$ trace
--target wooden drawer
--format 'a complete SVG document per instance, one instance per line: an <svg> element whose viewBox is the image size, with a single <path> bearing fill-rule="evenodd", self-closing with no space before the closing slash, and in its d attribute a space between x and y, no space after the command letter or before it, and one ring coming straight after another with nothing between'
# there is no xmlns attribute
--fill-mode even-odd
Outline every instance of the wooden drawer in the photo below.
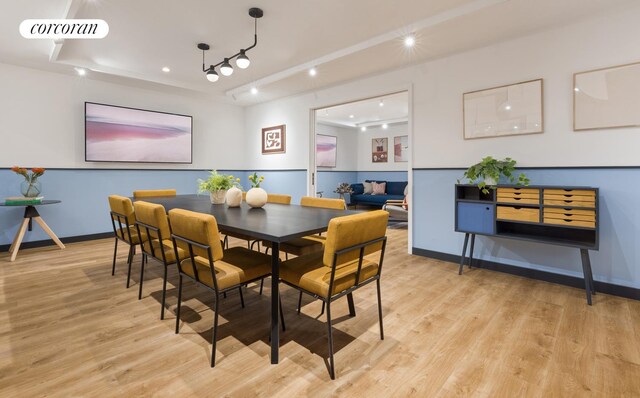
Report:
<svg viewBox="0 0 640 398"><path fill-rule="evenodd" d="M497 188L497 202L502 203L509 203L532 204L539 204L539 190L531 188Z"/></svg>
<svg viewBox="0 0 640 398"><path fill-rule="evenodd" d="M524 221L529 222L539 222L540 212L541 211L537 208L517 207L505 206L497 206L497 219L504 220Z"/></svg>
<svg viewBox="0 0 640 398"><path fill-rule="evenodd" d="M595 211L593 210L568 209L558 208L544 208L544 217L545 219L549 218L571 220L574 221L584 221L595 222L596 218Z"/></svg>
<svg viewBox="0 0 640 398"><path fill-rule="evenodd" d="M554 205L568 207L580 207L595 208L595 198L590 199L586 197L576 197L571 199L559 197L549 197L549 195L545 195L544 200L544 205Z"/></svg>
<svg viewBox="0 0 640 398"><path fill-rule="evenodd" d="M544 195L560 195L583 196L588 196L595 199L595 190L582 190L560 189L544 189Z"/></svg>
<svg viewBox="0 0 640 398"><path fill-rule="evenodd" d="M574 220L568 219L550 218L546 215L544 218L544 223L549 224L553 224L566 226L594 228L596 227L595 221L590 221Z"/></svg>

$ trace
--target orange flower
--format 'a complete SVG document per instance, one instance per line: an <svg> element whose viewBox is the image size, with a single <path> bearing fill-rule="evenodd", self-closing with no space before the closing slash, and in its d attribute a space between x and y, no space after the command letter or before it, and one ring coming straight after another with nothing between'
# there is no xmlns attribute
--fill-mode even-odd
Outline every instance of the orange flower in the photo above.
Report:
<svg viewBox="0 0 640 398"><path fill-rule="evenodd" d="M11 168L11 172L12 171L17 173L19 170L20 169L19 166L14 166Z"/></svg>
<svg viewBox="0 0 640 398"><path fill-rule="evenodd" d="M46 171L45 170L44 168L32 168L31 171L35 173L42 174Z"/></svg>

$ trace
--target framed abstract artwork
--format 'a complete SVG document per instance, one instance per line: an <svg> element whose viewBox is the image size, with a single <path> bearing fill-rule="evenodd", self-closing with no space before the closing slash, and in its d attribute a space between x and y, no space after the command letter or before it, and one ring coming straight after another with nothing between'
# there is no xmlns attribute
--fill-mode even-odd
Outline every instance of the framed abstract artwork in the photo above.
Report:
<svg viewBox="0 0 640 398"><path fill-rule="evenodd" d="M640 62L631 64L598 69L574 74L574 131L611 128L634 127L640 126Z"/></svg>
<svg viewBox="0 0 640 398"><path fill-rule="evenodd" d="M408 136L398 136L394 137L394 162L408 162Z"/></svg>
<svg viewBox="0 0 640 398"><path fill-rule="evenodd" d="M543 133L543 79L529 81L471 92L463 93L463 111L464 139L471 139L539 133Z"/></svg>
<svg viewBox="0 0 640 398"><path fill-rule="evenodd" d="M337 160L337 137L335 136L322 135L318 134L316 137L316 163L317 167L322 167L335 168Z"/></svg>
<svg viewBox="0 0 640 398"><path fill-rule="evenodd" d="M377 163L388 162L388 138L372 138L372 162Z"/></svg>
<svg viewBox="0 0 640 398"><path fill-rule="evenodd" d="M262 129L262 154L285 153L286 151L286 125L277 125L279 126L268 127Z"/></svg>

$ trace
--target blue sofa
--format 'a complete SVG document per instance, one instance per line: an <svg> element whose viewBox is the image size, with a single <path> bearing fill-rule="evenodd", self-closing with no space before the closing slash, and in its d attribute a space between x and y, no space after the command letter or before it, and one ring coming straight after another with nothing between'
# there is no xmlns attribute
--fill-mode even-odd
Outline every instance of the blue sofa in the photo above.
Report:
<svg viewBox="0 0 640 398"><path fill-rule="evenodd" d="M352 184L349 186L353 189L354 193L350 195L350 205L365 205L382 207L387 200L404 200L404 191L408 183L407 181L374 181L379 183L386 182L386 191L384 195L380 195L364 194L364 185L361 183ZM364 180L367 182L372 182L369 180Z"/></svg>

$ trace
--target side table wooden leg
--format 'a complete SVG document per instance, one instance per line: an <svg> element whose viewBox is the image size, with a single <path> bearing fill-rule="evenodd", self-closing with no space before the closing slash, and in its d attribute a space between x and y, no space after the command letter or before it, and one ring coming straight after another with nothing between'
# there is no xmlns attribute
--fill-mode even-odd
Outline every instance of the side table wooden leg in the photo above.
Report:
<svg viewBox="0 0 640 398"><path fill-rule="evenodd" d="M40 226L51 238L61 249L65 249L64 245L58 238L55 234L44 221L40 216L36 216L38 217L33 217L33 218Z"/></svg>
<svg viewBox="0 0 640 398"><path fill-rule="evenodd" d="M14 243L10 249L11 254L10 261L15 261L18 252L26 231L29 223L29 218L24 218L22 223L15 238Z"/></svg>
<svg viewBox="0 0 640 398"><path fill-rule="evenodd" d="M459 271L459 275L461 275L463 271L463 268L465 260L467 250L467 246L469 241L469 233L465 233L465 237L463 247L463 249L460 262Z"/></svg>

